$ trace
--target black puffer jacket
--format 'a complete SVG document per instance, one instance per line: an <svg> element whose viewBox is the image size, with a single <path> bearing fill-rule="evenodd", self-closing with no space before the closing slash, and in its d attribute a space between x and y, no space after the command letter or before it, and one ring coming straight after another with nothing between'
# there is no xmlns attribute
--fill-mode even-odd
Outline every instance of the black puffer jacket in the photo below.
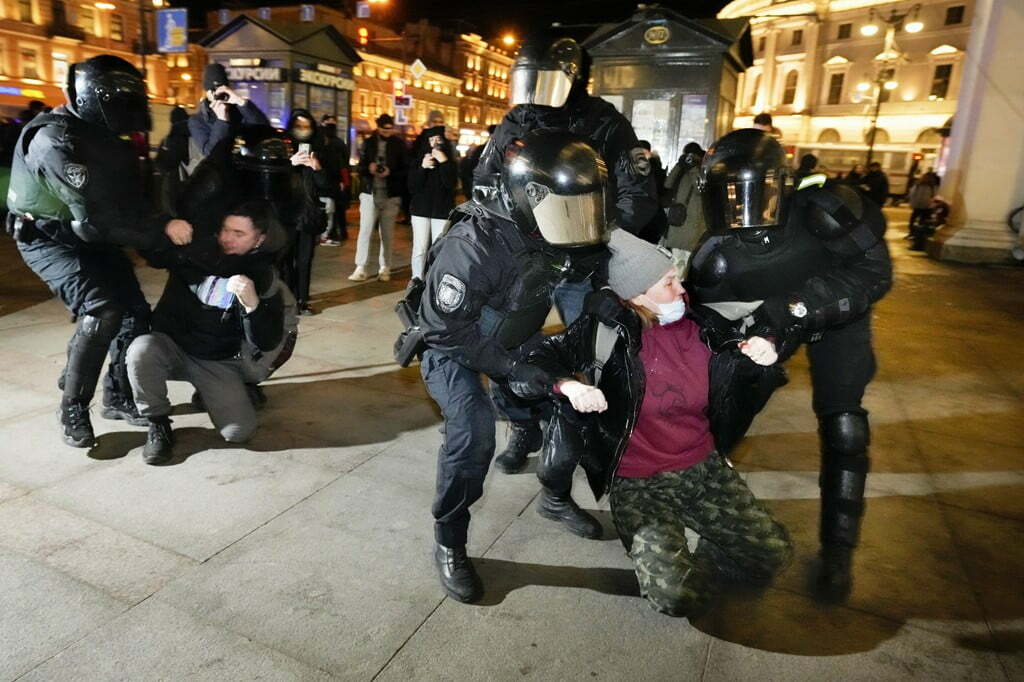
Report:
<svg viewBox="0 0 1024 682"><path fill-rule="evenodd" d="M447 218L454 206L454 196L458 173L455 151L451 143L444 136L444 125L423 130L413 144L410 160L408 187L411 194L410 210L412 215L431 218ZM435 162L434 168L424 168L422 162L425 155L431 152L430 138L435 135L441 138L440 149L448 159L442 163Z"/></svg>
<svg viewBox="0 0 1024 682"><path fill-rule="evenodd" d="M200 236L191 245L142 253L151 266L168 270L169 276L152 318L153 331L166 333L189 355L200 359L223 360L238 356L245 339L263 351L272 350L282 341L284 330L284 301L279 291L274 287L273 260L286 241L282 228L274 222L269 230L263 248L242 256L225 256L213 236ZM260 305L249 315L237 304L227 310L204 304L196 294L196 287L209 276L226 277L244 275L252 279L260 296Z"/></svg>
<svg viewBox="0 0 1024 682"><path fill-rule="evenodd" d="M642 328L638 315L622 307L607 289L588 296L583 315L564 332L547 338L521 362L517 364L510 377L509 386L518 396L528 399L550 398L555 400L555 414L550 423L542 454L546 469L573 469L578 464L583 467L595 496L599 499L610 490L620 460L637 421L645 392L645 370L639 356L642 340ZM710 390L708 415L716 449L726 455L743 436L774 390L786 382L784 369L779 365L760 367L740 353L734 341L718 347L712 346L713 355L709 367ZM604 365L598 386L605 396L609 408L601 413L579 414L571 406L568 400L553 391L560 380L582 375L593 385L595 376L595 339L602 320L616 330L618 338L611 355ZM703 328L702 320L690 314Z"/></svg>

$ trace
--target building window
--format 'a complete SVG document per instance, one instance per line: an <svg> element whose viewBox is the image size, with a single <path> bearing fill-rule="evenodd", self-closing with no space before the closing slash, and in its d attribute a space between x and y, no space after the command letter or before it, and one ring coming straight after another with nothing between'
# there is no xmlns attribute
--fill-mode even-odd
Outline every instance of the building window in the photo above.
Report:
<svg viewBox="0 0 1024 682"><path fill-rule="evenodd" d="M791 46L800 46L802 43L803 34L803 30L798 29L793 31Z"/></svg>
<svg viewBox="0 0 1024 682"><path fill-rule="evenodd" d="M961 4L956 6L952 6L947 8L944 22L946 26L959 24L963 22L964 12L965 7Z"/></svg>
<svg viewBox="0 0 1024 682"><path fill-rule="evenodd" d="M929 99L945 99L948 93L952 72L953 64L942 64L935 67Z"/></svg>
<svg viewBox="0 0 1024 682"><path fill-rule="evenodd" d="M893 80L896 71L892 68L886 68L881 70L879 76L880 86L879 95L879 102L884 103L889 102L892 91L885 88L884 86L886 82Z"/></svg>
<svg viewBox="0 0 1024 682"><path fill-rule="evenodd" d="M79 27L88 34L95 35L95 12L92 7L82 6L79 10Z"/></svg>
<svg viewBox="0 0 1024 682"><path fill-rule="evenodd" d="M185 68L189 67L189 59L187 55L177 55L176 62L177 66L181 68Z"/></svg>
<svg viewBox="0 0 1024 682"><path fill-rule="evenodd" d="M798 71L795 69L791 69L787 74L785 81L782 100L782 105L792 105L794 102L797 88L798 76Z"/></svg>
<svg viewBox="0 0 1024 682"><path fill-rule="evenodd" d="M18 0L19 16L19 20L23 22L32 23L33 21L32 0Z"/></svg>
<svg viewBox="0 0 1024 682"><path fill-rule="evenodd" d="M35 49L27 48L22 48L20 52L21 60L21 77L26 78L39 79L37 54Z"/></svg>
<svg viewBox="0 0 1024 682"><path fill-rule="evenodd" d="M752 110L756 106L758 98L758 94L761 82L761 74L759 74L755 77L753 87L750 92L750 97L749 106Z"/></svg>
<svg viewBox="0 0 1024 682"><path fill-rule="evenodd" d="M827 100L827 104L839 104L841 100L844 78L844 73L835 73L830 76Z"/></svg>
<svg viewBox="0 0 1024 682"><path fill-rule="evenodd" d="M838 25L837 39L839 40L850 39L852 32L852 23L846 23Z"/></svg>
<svg viewBox="0 0 1024 682"><path fill-rule="evenodd" d="M116 41L124 41L124 19L119 15L110 15L110 38Z"/></svg>
<svg viewBox="0 0 1024 682"><path fill-rule="evenodd" d="M766 44L766 36L761 36L758 41L758 52L762 54L765 50Z"/></svg>

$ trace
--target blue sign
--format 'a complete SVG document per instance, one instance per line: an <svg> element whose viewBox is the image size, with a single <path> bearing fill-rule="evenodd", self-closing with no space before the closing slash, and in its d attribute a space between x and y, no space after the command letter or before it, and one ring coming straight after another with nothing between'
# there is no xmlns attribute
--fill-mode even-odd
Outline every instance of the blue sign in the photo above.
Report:
<svg viewBox="0 0 1024 682"><path fill-rule="evenodd" d="M188 20L187 9L182 8L156 10L157 36L157 51L161 53L182 53L187 52L188 46Z"/></svg>
<svg viewBox="0 0 1024 682"><path fill-rule="evenodd" d="M370 18L371 15L370 10L370 3L366 0L359 0L356 5L357 9L357 18Z"/></svg>

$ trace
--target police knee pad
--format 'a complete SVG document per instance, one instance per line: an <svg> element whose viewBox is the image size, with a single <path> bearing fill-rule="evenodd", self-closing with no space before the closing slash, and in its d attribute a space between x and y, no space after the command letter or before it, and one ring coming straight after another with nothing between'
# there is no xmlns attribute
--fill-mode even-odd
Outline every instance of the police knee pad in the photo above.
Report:
<svg viewBox="0 0 1024 682"><path fill-rule="evenodd" d="M841 456L854 456L865 455L870 441L870 431L866 413L855 411L837 413L821 417L819 421L821 438L823 447L831 453Z"/></svg>
<svg viewBox="0 0 1024 682"><path fill-rule="evenodd" d="M864 513L864 494L869 464L867 449L870 439L866 414L859 412L844 412L823 417L821 423L822 451L822 466L819 480L822 498L820 535L822 543L855 546L859 538L860 521Z"/></svg>
<svg viewBox="0 0 1024 682"><path fill-rule="evenodd" d="M108 343L116 336L120 328L124 314L121 309L113 306L104 306L79 317L76 331L76 335L94 341Z"/></svg>

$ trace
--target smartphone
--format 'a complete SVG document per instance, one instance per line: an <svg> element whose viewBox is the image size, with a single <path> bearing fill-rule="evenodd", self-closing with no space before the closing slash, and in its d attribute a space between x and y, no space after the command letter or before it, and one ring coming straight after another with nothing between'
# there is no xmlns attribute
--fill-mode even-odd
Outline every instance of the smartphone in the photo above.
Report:
<svg viewBox="0 0 1024 682"><path fill-rule="evenodd" d="M195 292L197 296L203 304L222 309L230 309L235 299L235 295L227 290L228 278L224 278L215 276L210 276L206 278L196 287Z"/></svg>
<svg viewBox="0 0 1024 682"><path fill-rule="evenodd" d="M298 152L304 152L308 154L311 152L311 147L310 143L300 143L298 146Z"/></svg>

